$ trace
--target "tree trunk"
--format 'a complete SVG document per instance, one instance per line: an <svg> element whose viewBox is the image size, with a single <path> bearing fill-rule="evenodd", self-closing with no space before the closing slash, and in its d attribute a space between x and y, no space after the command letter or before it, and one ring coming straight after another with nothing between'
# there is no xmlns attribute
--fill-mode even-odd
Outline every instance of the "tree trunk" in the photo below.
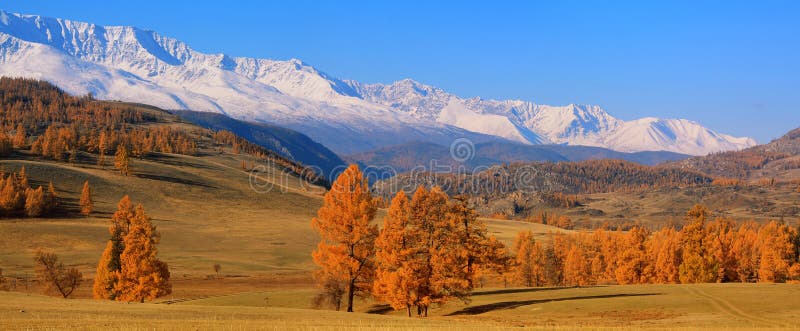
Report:
<svg viewBox="0 0 800 331"><path fill-rule="evenodd" d="M410 305L407 304L407 313L408 317L411 317L412 313L411 315L411 309Z"/></svg>
<svg viewBox="0 0 800 331"><path fill-rule="evenodd" d="M355 284L355 280L353 279L352 278L348 287L348 295L347 308L347 312L353 312L354 289Z"/></svg>

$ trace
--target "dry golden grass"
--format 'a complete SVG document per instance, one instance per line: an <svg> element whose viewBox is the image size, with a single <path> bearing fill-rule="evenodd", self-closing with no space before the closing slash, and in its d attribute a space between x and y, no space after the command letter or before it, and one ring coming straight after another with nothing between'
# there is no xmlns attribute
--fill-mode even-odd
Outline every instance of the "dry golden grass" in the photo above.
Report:
<svg viewBox="0 0 800 331"><path fill-rule="evenodd" d="M165 155L146 161L134 160L135 176L123 177L90 164L77 166L26 160L1 160L0 165L11 171L24 165L36 184L52 180L69 208L74 208L83 180L91 180L97 212L91 217L68 216L45 219L0 220L0 266L5 274L21 278L33 276L33 252L40 247L54 249L68 265L79 267L89 279L75 296L89 298L95 266L107 239L108 220L119 199L128 193L135 202L142 202L162 234L159 256L171 265L175 293L154 303L138 304L55 299L37 295L38 285L30 282L27 289L20 282L16 293L0 292L0 329L229 329L297 329L301 330L362 329L398 329L489 330L525 327L548 330L653 328L658 329L707 329L795 328L800 312L798 285L735 284L619 286L567 289L487 289L476 294L469 305L457 302L433 309L431 319L407 318L371 301L357 303L361 313L349 314L309 309L315 292L310 274L313 265L309 256L318 239L308 224L322 202L317 189L306 193L296 178L275 182L290 189L259 193L251 190L248 174L239 168L240 160L248 157L225 154L199 157ZM612 217L615 210L640 210L642 216L662 208L658 193L637 201L633 195L595 196L589 207L601 207L611 211L602 217ZM486 220L490 232L509 245L518 231L530 229L541 239L546 233L561 230L546 225L500 220ZM260 178L280 178L271 167ZM220 276L214 275L213 263L222 264ZM375 222L382 222L382 211ZM384 314L366 314L367 310Z"/></svg>
<svg viewBox="0 0 800 331"><path fill-rule="evenodd" d="M76 266L88 277L93 277L97 261L108 238L109 219L121 197L128 193L134 201L143 203L162 235L159 255L169 263L175 283L187 282L188 286L175 286L176 295L198 296L207 290L215 293L231 293L274 286L284 283L311 285L309 271L313 267L310 255L318 240L309 223L321 204L320 188L312 187L306 192L298 179L284 176L271 166L257 176L263 180L271 180L275 186L269 192L259 193L251 188L249 174L240 168L240 159L250 160L247 156L224 154L202 156L160 155L149 160L133 160L134 176L123 177L111 170L85 164L76 166L60 163L23 160L1 160L0 165L10 172L24 166L36 185L52 180L68 208L75 208L82 183L88 178L93 188L96 212L89 218L74 216L44 219L0 219L0 267L8 275L24 278L33 276L33 254L39 248L48 248L57 252L68 265ZM510 245L517 232L528 228L540 234L559 229L543 225L507 221L487 220L491 232ZM196 289L203 279L213 274L214 263L219 263L226 278L244 280L237 286L226 286L222 289ZM89 292L85 287L76 294L80 297L87 297ZM382 210L375 221L382 224Z"/></svg>
<svg viewBox="0 0 800 331"><path fill-rule="evenodd" d="M778 284L704 284L700 285L664 285L614 286L579 288L536 288L488 289L477 292L470 304L455 302L432 310L430 318L405 317L402 312L392 312L370 302L357 302L361 312L349 313L309 309L313 290L306 289L253 292L186 301L171 305L156 303L130 304L82 299L67 300L20 293L0 292L0 329L104 329L137 330L141 329L304 330L374 329L411 330L433 329L442 330L497 330L526 328L540 330L619 330L642 329L665 330L752 330L757 329L784 330L800 328L800 289L796 285ZM379 313L364 313L371 310Z"/></svg>

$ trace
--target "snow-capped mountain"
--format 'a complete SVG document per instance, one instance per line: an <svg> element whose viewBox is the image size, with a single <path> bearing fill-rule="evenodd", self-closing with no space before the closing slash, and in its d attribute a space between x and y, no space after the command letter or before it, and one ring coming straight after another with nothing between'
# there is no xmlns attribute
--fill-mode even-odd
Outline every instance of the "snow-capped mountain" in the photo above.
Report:
<svg viewBox="0 0 800 331"><path fill-rule="evenodd" d="M477 98L463 99L436 88L407 79L390 84L362 84L352 81L347 82L364 99L396 109L421 119L434 120L464 128L472 131L501 136L508 139L535 144L551 143L603 147L623 152L652 151L662 150L686 154L700 155L715 151L736 150L755 145L755 141L750 138L739 138L717 133L695 122L682 119L668 119L646 118L630 121L616 119L597 105L582 105L552 106L517 100L500 101Z"/></svg>
<svg viewBox="0 0 800 331"><path fill-rule="evenodd" d="M614 118L597 106L579 106L551 107L524 101L501 101L460 98L437 88L406 80L390 84L365 84L333 78L296 59L286 61L233 57L223 54L204 54L175 39L132 27L109 26L29 15L12 14L0 11L0 75L31 77L47 80L74 94L92 93L97 98L141 102L169 109L184 109L222 113L234 118L278 124L300 131L340 153L352 153L412 141L428 141L446 145L458 137L467 137L477 142L502 139L532 144L557 143L598 146L624 151L662 150L691 154L705 154L713 151L739 149L755 144L752 139L732 137L716 133L692 121L648 119L622 121Z"/></svg>

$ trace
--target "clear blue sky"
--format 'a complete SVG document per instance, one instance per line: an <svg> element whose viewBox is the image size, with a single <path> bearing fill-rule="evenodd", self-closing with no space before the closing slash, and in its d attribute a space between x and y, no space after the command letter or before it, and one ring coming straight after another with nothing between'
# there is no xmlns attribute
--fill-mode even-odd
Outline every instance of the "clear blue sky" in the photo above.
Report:
<svg viewBox="0 0 800 331"><path fill-rule="evenodd" d="M692 119L721 132L752 137L764 143L800 125L800 1L543 1L470 3L466 1L232 1L76 1L7 0L0 3L3 10L88 21L105 25L133 25L183 40L198 51L280 59L298 58L336 77L367 82L389 82L409 77L463 96L502 99L524 99L546 104L597 103L622 120L648 116Z"/></svg>

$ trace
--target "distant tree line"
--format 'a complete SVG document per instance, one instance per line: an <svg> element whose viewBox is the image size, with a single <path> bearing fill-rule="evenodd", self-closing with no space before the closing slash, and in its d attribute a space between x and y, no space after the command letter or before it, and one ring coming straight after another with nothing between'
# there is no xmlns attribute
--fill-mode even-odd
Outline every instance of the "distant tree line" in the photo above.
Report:
<svg viewBox="0 0 800 331"><path fill-rule="evenodd" d="M598 230L593 232L563 233L550 233L545 240L537 241L530 232L519 232L514 247L514 271L512 279L515 284L526 286L580 286L602 284L689 283L738 282L782 282L800 280L800 239L797 229L776 221L765 224L758 224L753 222L738 224L731 220L723 218L710 219L709 211L705 207L697 205L687 213L686 222L681 231L669 226L654 232L642 227L635 227L628 231L612 231Z"/></svg>
<svg viewBox="0 0 800 331"><path fill-rule="evenodd" d="M575 194L584 194L614 192L627 192L666 187L689 186L709 184L714 179L696 172L672 168L646 166L626 161L605 159L574 162L556 162L513 163L495 166L474 174L426 173L410 173L376 183L376 193L385 196L394 194L393 190L411 190L420 185L429 187L438 186L451 196L466 194L480 197L495 198L514 193L529 193L542 192L560 195L552 197L554 202L571 206L578 204Z"/></svg>

